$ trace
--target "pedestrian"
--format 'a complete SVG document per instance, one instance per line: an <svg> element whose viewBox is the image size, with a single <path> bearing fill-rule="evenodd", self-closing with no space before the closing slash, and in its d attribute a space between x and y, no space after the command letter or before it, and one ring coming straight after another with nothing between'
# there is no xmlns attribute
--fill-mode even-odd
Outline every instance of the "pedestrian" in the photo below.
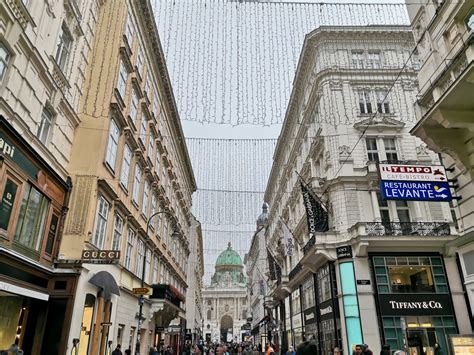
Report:
<svg viewBox="0 0 474 355"><path fill-rule="evenodd" d="M266 351L265 355L275 355L275 353L274 348L273 348L271 343L268 343L266 347Z"/></svg>
<svg viewBox="0 0 474 355"><path fill-rule="evenodd" d="M252 355L260 355L260 352L258 347L256 346L253 347Z"/></svg>
<svg viewBox="0 0 474 355"><path fill-rule="evenodd" d="M167 346L166 350L165 351L165 355L172 355L172 351L170 346Z"/></svg>
<svg viewBox="0 0 474 355"><path fill-rule="evenodd" d="M317 355L318 353L317 347L315 343L314 342L306 341L297 346L296 355Z"/></svg>
<svg viewBox="0 0 474 355"><path fill-rule="evenodd" d="M18 355L20 354L20 350L17 344L12 344L8 350L7 349L7 354L10 355ZM23 353L22 351L21 353Z"/></svg>
<svg viewBox="0 0 474 355"><path fill-rule="evenodd" d="M149 355L160 355L156 347L151 347L150 350Z"/></svg>
<svg viewBox="0 0 474 355"><path fill-rule="evenodd" d="M125 355L131 355L131 349L126 349L125 351Z"/></svg>
<svg viewBox="0 0 474 355"><path fill-rule="evenodd" d="M389 344L386 344L382 345L382 348L380 352L380 355L391 355L390 346Z"/></svg>
<svg viewBox="0 0 474 355"><path fill-rule="evenodd" d="M362 344L358 344L355 346L355 350L353 351L353 355L361 355L363 352L363 346Z"/></svg>
<svg viewBox="0 0 474 355"><path fill-rule="evenodd" d="M115 349L112 353L111 355L122 355L121 347L120 343L119 345L118 343Z"/></svg>
<svg viewBox="0 0 474 355"><path fill-rule="evenodd" d="M363 348L362 354L365 355L373 355L373 354L372 350L370 350L367 344L363 344L362 347L363 347L362 350Z"/></svg>
<svg viewBox="0 0 474 355"><path fill-rule="evenodd" d="M195 355L204 355L204 349L203 345L199 344L196 344L194 350L195 348L194 352L195 350Z"/></svg>
<svg viewBox="0 0 474 355"><path fill-rule="evenodd" d="M342 352L341 352L340 348L336 346L337 347L334 347L333 351L334 355L341 355Z"/></svg>
<svg viewBox="0 0 474 355"><path fill-rule="evenodd" d="M290 345L287 352L286 351L286 355L296 355L296 351L295 353L294 349L292 345Z"/></svg>

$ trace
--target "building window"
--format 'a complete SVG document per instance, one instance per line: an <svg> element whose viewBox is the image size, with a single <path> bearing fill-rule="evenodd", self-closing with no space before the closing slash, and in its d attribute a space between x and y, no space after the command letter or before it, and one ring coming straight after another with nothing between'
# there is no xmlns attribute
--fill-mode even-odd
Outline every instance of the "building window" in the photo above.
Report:
<svg viewBox="0 0 474 355"><path fill-rule="evenodd" d="M117 214L115 216L114 227L112 243L112 250L120 250L121 248L121 238L123 231L123 220L121 216Z"/></svg>
<svg viewBox="0 0 474 355"><path fill-rule="evenodd" d="M160 176L160 171L161 159L161 155L159 151L157 151L156 156L156 163L155 170L158 176Z"/></svg>
<svg viewBox="0 0 474 355"><path fill-rule="evenodd" d="M366 91L360 91L359 94L359 101L360 113L363 114L368 114L373 112L372 109L371 97L370 92Z"/></svg>
<svg viewBox="0 0 474 355"><path fill-rule="evenodd" d="M363 69L364 67L364 55L363 51L353 51L352 54L352 67L358 69Z"/></svg>
<svg viewBox="0 0 474 355"><path fill-rule="evenodd" d="M158 112L159 106L158 95L155 93L153 101L153 104L152 111L156 119L158 119Z"/></svg>
<svg viewBox="0 0 474 355"><path fill-rule="evenodd" d="M372 161L379 162L379 155L377 146L377 142L376 138L366 138L366 144L368 159L368 161Z"/></svg>
<svg viewBox="0 0 474 355"><path fill-rule="evenodd" d="M122 186L127 190L128 190L128 182L131 163L132 156L132 152L130 148L126 143L124 147L123 165L122 165L120 181Z"/></svg>
<svg viewBox="0 0 474 355"><path fill-rule="evenodd" d="M389 225L391 221L390 216L388 201L382 199L381 194L379 193L377 193L379 209L381 217L381 222L386 225Z"/></svg>
<svg viewBox="0 0 474 355"><path fill-rule="evenodd" d="M145 93L149 99L150 89L150 79L148 74L146 77L145 85L144 89Z"/></svg>
<svg viewBox="0 0 474 355"><path fill-rule="evenodd" d="M464 21L469 31L474 31L474 8L471 8L471 9L466 17Z"/></svg>
<svg viewBox="0 0 474 355"><path fill-rule="evenodd" d="M55 59L55 60L61 71L64 71L66 66L71 49L72 42L72 38L67 28L63 25L60 32Z"/></svg>
<svg viewBox="0 0 474 355"><path fill-rule="evenodd" d="M388 101L388 93L385 91L377 91L376 96L377 94L377 109L379 113L383 113L388 114L390 113L390 105Z"/></svg>
<svg viewBox="0 0 474 355"><path fill-rule="evenodd" d="M134 124L136 124L137 115L138 111L138 104L139 102L138 97L134 89L133 92L131 99L131 102L129 114Z"/></svg>
<svg viewBox="0 0 474 355"><path fill-rule="evenodd" d="M109 208L109 204L105 198L101 196L98 201L97 213L96 220L96 227L92 243L94 245L99 249L103 249L105 239L107 231L107 223Z"/></svg>
<svg viewBox="0 0 474 355"><path fill-rule="evenodd" d="M464 262L466 275L474 275L474 250L472 251L467 252L461 255Z"/></svg>
<svg viewBox="0 0 474 355"><path fill-rule="evenodd" d="M155 137L153 132L151 131L150 130L150 135L148 145L148 156L149 156L151 161L153 161L154 157L154 153Z"/></svg>
<svg viewBox="0 0 474 355"><path fill-rule="evenodd" d="M128 75L128 72L123 62L124 61L120 61L119 70L119 74L117 88L121 96L122 100L125 98Z"/></svg>
<svg viewBox="0 0 474 355"><path fill-rule="evenodd" d="M142 48L140 45L137 56L137 70L140 75L142 75L143 68L144 62L144 60Z"/></svg>
<svg viewBox="0 0 474 355"><path fill-rule="evenodd" d="M303 310L305 310L315 306L314 287L313 277L312 276L302 284L302 294Z"/></svg>
<svg viewBox="0 0 474 355"><path fill-rule="evenodd" d="M115 167L117 151L118 143L120 132L119 128L115 121L116 120L111 120L111 124L109 130L109 138L107 147L106 158L106 162L110 168L114 171L115 171Z"/></svg>
<svg viewBox="0 0 474 355"><path fill-rule="evenodd" d="M426 256L421 257L415 256L387 256L385 257L373 257L373 264L377 286L380 293L448 293L447 281L441 258L437 256L430 257Z"/></svg>
<svg viewBox="0 0 474 355"><path fill-rule="evenodd" d="M367 67L373 69L380 69L381 67L381 61L380 52L376 51L369 51L367 55Z"/></svg>
<svg viewBox="0 0 474 355"><path fill-rule="evenodd" d="M145 255L145 245L143 241L141 240L138 241L138 246L136 264L136 268L135 268L137 277L138 276L141 277L143 270L143 263Z"/></svg>
<svg viewBox="0 0 474 355"><path fill-rule="evenodd" d="M142 207L142 213L146 216L148 216L148 203L150 191L150 185L148 181L149 180L145 180L143 192Z"/></svg>
<svg viewBox="0 0 474 355"><path fill-rule="evenodd" d="M141 181L142 173L142 171L138 163L136 165L134 178L133 187L133 191L132 195L133 197L133 201L137 206L139 203L139 193Z"/></svg>
<svg viewBox="0 0 474 355"><path fill-rule="evenodd" d="M146 251L146 255L145 272L145 279L148 283L149 281L151 265L151 251L152 250L148 249Z"/></svg>
<svg viewBox="0 0 474 355"><path fill-rule="evenodd" d="M152 282L153 284L157 284L159 282L158 280L159 262L158 257L156 256L154 256L153 261L153 269Z"/></svg>
<svg viewBox="0 0 474 355"><path fill-rule="evenodd" d="M37 135L38 139L44 144L46 145L49 137L50 132L52 128L53 120L53 115L49 110L45 108L42 113L41 120L38 130Z"/></svg>
<svg viewBox="0 0 474 355"><path fill-rule="evenodd" d="M132 47L133 42L133 38L134 28L130 14L128 14L127 17L125 27L125 36L126 36L129 47Z"/></svg>
<svg viewBox="0 0 474 355"><path fill-rule="evenodd" d="M397 215L398 218L401 223L408 223L412 220L410 220L410 216L408 202L403 200L399 200L395 201L396 205ZM411 231L409 228L408 235Z"/></svg>
<svg viewBox="0 0 474 355"><path fill-rule="evenodd" d="M386 158L386 160L396 162L394 161L398 161L398 156L395 139L391 138L385 138L383 139Z"/></svg>
<svg viewBox="0 0 474 355"><path fill-rule="evenodd" d="M14 240L19 243L31 249L38 251L41 249L42 236L44 232L47 217L50 203L48 199L37 189L28 183L26 183L15 233Z"/></svg>
<svg viewBox="0 0 474 355"><path fill-rule="evenodd" d="M319 269L317 273L318 287L318 297L319 303L321 303L330 299L331 297L331 283L329 270L330 270L328 265L326 265L326 266Z"/></svg>
<svg viewBox="0 0 474 355"><path fill-rule="evenodd" d="M141 124L140 129L140 133L139 137L143 144L146 144L146 139L147 125L147 121L145 115L142 114Z"/></svg>
<svg viewBox="0 0 474 355"><path fill-rule="evenodd" d="M154 215L157 211L156 209L157 207L157 199L156 195L153 195L152 198L151 205L151 209L150 216ZM158 219L156 215L154 218L155 221L153 225L153 223L150 223L150 227L153 229L159 230L158 229L159 217Z"/></svg>
<svg viewBox="0 0 474 355"><path fill-rule="evenodd" d="M127 242L125 260L125 267L126 269L131 271L132 258L132 254L134 246L135 240L135 232L131 229L129 227L128 231Z"/></svg>
<svg viewBox="0 0 474 355"><path fill-rule="evenodd" d="M5 75L8 65L10 58L11 57L9 52L6 48L2 42L0 42L0 81L2 81Z"/></svg>

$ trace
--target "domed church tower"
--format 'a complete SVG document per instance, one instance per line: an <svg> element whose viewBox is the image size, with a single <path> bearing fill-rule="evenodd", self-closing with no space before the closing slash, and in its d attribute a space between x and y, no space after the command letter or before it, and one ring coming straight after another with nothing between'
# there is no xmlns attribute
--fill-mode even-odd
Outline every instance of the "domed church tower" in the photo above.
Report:
<svg viewBox="0 0 474 355"><path fill-rule="evenodd" d="M221 288L246 288L246 278L243 272L243 264L241 258L237 252L232 249L230 241L226 250L221 253L217 259L215 266L215 274L212 276L210 288L220 287Z"/></svg>
<svg viewBox="0 0 474 355"><path fill-rule="evenodd" d="M241 328L246 322L248 308L247 299L247 279L244 273L244 266L240 255L234 250L229 241L227 249L221 252L216 261L214 274L211 279L211 284L203 289L203 295L204 313L206 317L204 320L204 339L213 342L229 342L227 341L241 342L245 340L245 331Z"/></svg>

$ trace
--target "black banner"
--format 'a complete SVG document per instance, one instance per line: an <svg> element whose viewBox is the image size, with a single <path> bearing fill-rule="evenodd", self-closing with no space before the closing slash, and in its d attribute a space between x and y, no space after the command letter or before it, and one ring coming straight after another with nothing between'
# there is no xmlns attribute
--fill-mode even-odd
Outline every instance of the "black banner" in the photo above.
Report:
<svg viewBox="0 0 474 355"><path fill-rule="evenodd" d="M450 297L448 294L379 294L379 300L380 310L382 315L401 316L448 315L452 315L453 313L452 305Z"/></svg>
<svg viewBox="0 0 474 355"><path fill-rule="evenodd" d="M313 192L301 181L301 187L304 205L306 210L308 229L310 236L314 235L315 232L325 232L329 230L328 217L328 212L324 208L320 202L315 196Z"/></svg>
<svg viewBox="0 0 474 355"><path fill-rule="evenodd" d="M267 257L269 269L270 279L273 280L278 280L281 276L281 268L274 258L271 252L270 252L267 247Z"/></svg>
<svg viewBox="0 0 474 355"><path fill-rule="evenodd" d="M336 248L337 258L338 260L342 259L351 258L353 257L352 252L352 247L349 245L345 246L338 247Z"/></svg>

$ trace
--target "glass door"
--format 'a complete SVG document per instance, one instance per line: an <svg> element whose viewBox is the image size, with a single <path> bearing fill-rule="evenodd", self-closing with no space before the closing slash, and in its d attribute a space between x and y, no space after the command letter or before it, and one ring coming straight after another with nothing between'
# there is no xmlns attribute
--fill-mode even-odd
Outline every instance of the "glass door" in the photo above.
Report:
<svg viewBox="0 0 474 355"><path fill-rule="evenodd" d="M436 333L434 328L416 328L412 329L407 329L408 355L434 355L435 344L437 343L436 338Z"/></svg>

